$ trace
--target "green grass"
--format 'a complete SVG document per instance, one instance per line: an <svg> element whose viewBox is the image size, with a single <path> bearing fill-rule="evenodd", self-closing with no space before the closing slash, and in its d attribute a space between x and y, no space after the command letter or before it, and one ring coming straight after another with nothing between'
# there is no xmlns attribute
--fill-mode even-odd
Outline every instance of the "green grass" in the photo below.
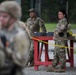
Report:
<svg viewBox="0 0 76 75"><path fill-rule="evenodd" d="M57 23L45 23L46 28L48 32L50 32L54 31L55 28ZM76 29L76 24L71 24L71 29Z"/></svg>
<svg viewBox="0 0 76 75"><path fill-rule="evenodd" d="M71 29L76 29L76 24L71 24Z"/></svg>
<svg viewBox="0 0 76 75"><path fill-rule="evenodd" d="M46 23L45 25L48 32L54 31L54 30L56 26L56 24L54 23Z"/></svg>
<svg viewBox="0 0 76 75"><path fill-rule="evenodd" d="M74 51L74 54L76 54L76 51Z"/></svg>

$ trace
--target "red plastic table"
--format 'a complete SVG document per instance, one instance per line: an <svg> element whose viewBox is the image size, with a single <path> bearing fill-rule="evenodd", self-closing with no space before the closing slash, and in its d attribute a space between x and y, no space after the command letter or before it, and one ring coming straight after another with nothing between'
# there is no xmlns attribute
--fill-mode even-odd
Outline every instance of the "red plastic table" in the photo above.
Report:
<svg viewBox="0 0 76 75"><path fill-rule="evenodd" d="M47 45L46 40L48 42L48 40L53 40L53 37L51 36L36 36L32 38L34 41L34 69L37 70L39 69L37 68L41 65L43 65L47 66L52 64L52 59L49 59L48 52L48 44ZM74 51L73 53L74 49L72 48L74 48L73 45L74 47L73 43L74 37L71 37L67 39L70 41L70 47L73 47L71 48L70 49L68 48L67 47L68 59L65 59L67 60L65 61L70 63L70 67L74 67ZM44 49L45 53L45 61L43 62L40 60L41 56L40 57L41 54L39 53L43 53L39 51L42 51L43 47L42 49L43 45L44 44L45 50ZM39 41L37 40L41 40L46 42L44 43L43 43L40 49L39 45ZM68 46L68 43L65 45Z"/></svg>

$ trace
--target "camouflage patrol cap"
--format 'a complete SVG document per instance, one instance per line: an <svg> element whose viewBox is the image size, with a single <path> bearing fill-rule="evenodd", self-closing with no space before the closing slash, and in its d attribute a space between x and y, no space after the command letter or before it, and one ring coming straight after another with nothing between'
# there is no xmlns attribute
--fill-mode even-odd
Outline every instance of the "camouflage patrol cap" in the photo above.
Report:
<svg viewBox="0 0 76 75"><path fill-rule="evenodd" d="M31 12L35 12L37 11L33 8L32 8L28 11Z"/></svg>
<svg viewBox="0 0 76 75"><path fill-rule="evenodd" d="M4 12L9 13L12 17L17 18L21 18L21 8L19 4L15 1L5 1L1 3L0 6L0 12Z"/></svg>

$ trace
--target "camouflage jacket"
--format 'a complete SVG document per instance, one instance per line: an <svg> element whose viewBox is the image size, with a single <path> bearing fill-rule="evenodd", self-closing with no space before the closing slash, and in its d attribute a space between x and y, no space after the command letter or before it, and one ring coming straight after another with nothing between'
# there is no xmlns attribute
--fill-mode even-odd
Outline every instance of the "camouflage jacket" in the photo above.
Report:
<svg viewBox="0 0 76 75"><path fill-rule="evenodd" d="M16 24L13 29L14 30L9 31L11 32L7 31L9 30L3 29L0 31L0 35L4 35L8 41L9 43L8 47L6 48L7 54L11 56L14 62L15 63L21 67L23 67L27 64L29 57L29 52L30 44L30 40L28 39L30 39L26 31L24 32L20 27L16 27ZM2 49L2 46L0 46L0 49ZM4 48L3 47L3 49L4 49Z"/></svg>
<svg viewBox="0 0 76 75"><path fill-rule="evenodd" d="M46 30L43 20L38 17L37 17L33 19L32 18L28 18L26 22L26 25L29 31L30 36L33 36L34 34L34 32L39 32L41 27L42 32L46 32Z"/></svg>
<svg viewBox="0 0 76 75"><path fill-rule="evenodd" d="M54 32L54 36L53 37L55 41L57 38L57 40L61 38L66 38L67 36L67 32L68 26L66 18L62 18L64 19L59 20L59 22L56 26L56 28ZM61 33L62 36L60 36Z"/></svg>
<svg viewBox="0 0 76 75"><path fill-rule="evenodd" d="M17 21L16 27L17 26L21 28L25 31L27 31L27 28L24 22L22 21Z"/></svg>

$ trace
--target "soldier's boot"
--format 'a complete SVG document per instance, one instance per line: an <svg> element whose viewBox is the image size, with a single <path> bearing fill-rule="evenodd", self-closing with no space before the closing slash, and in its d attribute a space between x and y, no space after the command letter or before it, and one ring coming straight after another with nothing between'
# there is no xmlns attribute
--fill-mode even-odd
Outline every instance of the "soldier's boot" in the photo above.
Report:
<svg viewBox="0 0 76 75"><path fill-rule="evenodd" d="M52 67L48 67L46 71L49 72L54 72L55 71L55 67L51 66Z"/></svg>
<svg viewBox="0 0 76 75"><path fill-rule="evenodd" d="M60 69L55 69L54 72L65 72L65 68L58 68Z"/></svg>

